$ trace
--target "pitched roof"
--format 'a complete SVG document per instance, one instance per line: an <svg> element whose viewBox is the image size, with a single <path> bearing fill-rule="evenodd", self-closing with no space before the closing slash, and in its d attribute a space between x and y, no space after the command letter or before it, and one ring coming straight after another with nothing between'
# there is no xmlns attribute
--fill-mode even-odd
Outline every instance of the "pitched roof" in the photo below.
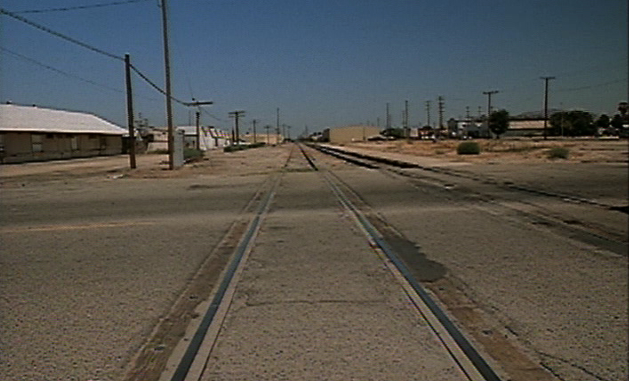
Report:
<svg viewBox="0 0 629 381"><path fill-rule="evenodd" d="M116 135L123 135L127 133L126 130L103 119L91 114L43 108L32 106L22 106L10 104L2 104L0 107L0 131L36 132L51 133L69 133L73 134L84 133Z"/></svg>

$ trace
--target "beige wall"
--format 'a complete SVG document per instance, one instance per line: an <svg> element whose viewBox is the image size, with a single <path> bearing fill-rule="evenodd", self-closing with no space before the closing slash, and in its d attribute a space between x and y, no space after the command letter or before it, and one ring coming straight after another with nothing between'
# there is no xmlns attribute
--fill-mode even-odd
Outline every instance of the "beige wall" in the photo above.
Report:
<svg viewBox="0 0 629 381"><path fill-rule="evenodd" d="M329 139L330 143L348 143L354 141L364 141L371 136L378 135L380 131L379 127L373 126L366 126L359 125L353 126L339 127L330 129L329 134Z"/></svg>
<svg viewBox="0 0 629 381"><path fill-rule="evenodd" d="M72 134L16 132L1 132L4 148L0 158L2 163L16 163L32 161L38 161L107 155L122 154L122 137L118 135ZM37 147L42 147L38 153Z"/></svg>
<svg viewBox="0 0 629 381"><path fill-rule="evenodd" d="M284 141L283 136L271 133L267 137L266 133L256 133L256 142L260 143L271 144L271 145L280 143ZM247 134L241 137L241 139L249 143L253 143L254 139L253 138L253 134Z"/></svg>

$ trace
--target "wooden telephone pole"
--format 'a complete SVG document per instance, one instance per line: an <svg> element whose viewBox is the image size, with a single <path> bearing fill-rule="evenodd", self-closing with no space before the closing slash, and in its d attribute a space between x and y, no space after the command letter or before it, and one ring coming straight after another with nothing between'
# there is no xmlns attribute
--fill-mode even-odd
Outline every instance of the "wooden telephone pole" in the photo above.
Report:
<svg viewBox="0 0 629 381"><path fill-rule="evenodd" d="M488 96L487 118L489 118L489 117L491 113L491 99L492 95L497 93L500 91L494 90L492 91L487 91L483 92L483 94Z"/></svg>
<svg viewBox="0 0 629 381"><path fill-rule="evenodd" d="M133 100L132 93L131 74L131 70L130 58L129 54L125 54L125 72L126 82L127 104L127 116L129 136L129 152L130 168L135 170L136 166L135 134L134 121Z"/></svg>
<svg viewBox="0 0 629 381"><path fill-rule="evenodd" d="M545 77L540 77L545 81L544 94L544 116L543 137L545 141L547 138L547 133L548 111L548 88L549 80L551 80L555 79L555 77L549 76Z"/></svg>
<svg viewBox="0 0 629 381"><path fill-rule="evenodd" d="M229 116L235 119L235 136L234 140L236 141L236 145L240 145L240 140L239 142L240 137L239 132L239 118L244 116L245 112L246 111L240 110L237 111L229 112Z"/></svg>
<svg viewBox="0 0 629 381"><path fill-rule="evenodd" d="M256 144L257 142L256 130L256 126L257 120L255 119L252 120L253 128L253 143Z"/></svg>

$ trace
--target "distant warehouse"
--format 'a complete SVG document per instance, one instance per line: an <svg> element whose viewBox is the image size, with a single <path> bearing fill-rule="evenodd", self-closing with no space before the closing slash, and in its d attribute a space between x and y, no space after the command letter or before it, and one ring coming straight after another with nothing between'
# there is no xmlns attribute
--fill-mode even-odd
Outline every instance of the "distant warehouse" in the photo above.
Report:
<svg viewBox="0 0 629 381"><path fill-rule="evenodd" d="M83 113L41 108L34 106L22 106L10 104L2 104L0 108L0 162L5 163L17 163L33 161L39 161L122 154L123 149L123 136L126 130L94 115Z"/></svg>
<svg viewBox="0 0 629 381"><path fill-rule="evenodd" d="M380 130L377 126L361 125L352 125L348 126L324 129L322 139L331 143L339 144L362 141L366 141L379 135Z"/></svg>

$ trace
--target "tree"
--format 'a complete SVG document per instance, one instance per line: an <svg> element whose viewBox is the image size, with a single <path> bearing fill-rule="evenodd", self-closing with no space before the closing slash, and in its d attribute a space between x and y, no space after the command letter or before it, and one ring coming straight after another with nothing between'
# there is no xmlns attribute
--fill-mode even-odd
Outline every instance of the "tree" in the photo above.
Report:
<svg viewBox="0 0 629 381"><path fill-rule="evenodd" d="M404 129L400 128L389 128L382 131L382 135L384 136L391 137L397 139L402 139L406 137Z"/></svg>
<svg viewBox="0 0 629 381"><path fill-rule="evenodd" d="M618 106L618 110L623 118L625 118L629 110L629 103L625 101L621 102L619 102Z"/></svg>
<svg viewBox="0 0 629 381"><path fill-rule="evenodd" d="M583 111L573 110L575 111L560 112L554 113L550 118L551 131L550 132L552 135L579 136L595 135L596 131L596 127L593 122L593 117L591 113Z"/></svg>
<svg viewBox="0 0 629 381"><path fill-rule="evenodd" d="M610 124L610 117L605 114L603 114L599 116L599 117L594 123L594 125L597 131L597 134L608 135L611 133L610 128L609 130Z"/></svg>
<svg viewBox="0 0 629 381"><path fill-rule="evenodd" d="M603 129L607 129L610 125L610 119L608 115L604 114L602 114L596 121L595 123L596 127Z"/></svg>
<svg viewBox="0 0 629 381"><path fill-rule="evenodd" d="M502 134L506 132L509 126L509 114L506 110L502 109L502 110L495 111L490 114L488 121L488 127L496 136L498 140Z"/></svg>
<svg viewBox="0 0 629 381"><path fill-rule="evenodd" d="M612 119L610 123L612 127L618 130L622 129L623 125L623 117L619 114L615 114Z"/></svg>

